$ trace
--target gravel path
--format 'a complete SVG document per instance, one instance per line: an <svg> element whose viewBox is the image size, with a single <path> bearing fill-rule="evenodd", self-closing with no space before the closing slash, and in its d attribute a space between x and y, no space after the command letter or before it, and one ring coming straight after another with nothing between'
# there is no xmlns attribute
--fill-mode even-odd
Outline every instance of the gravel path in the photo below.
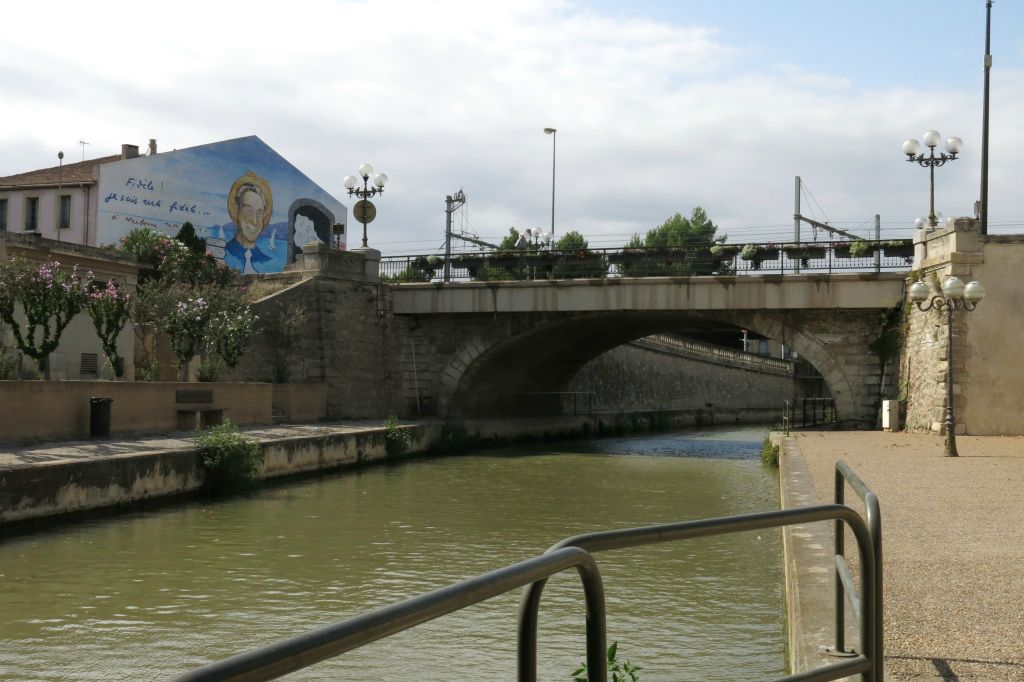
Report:
<svg viewBox="0 0 1024 682"><path fill-rule="evenodd" d="M885 598L885 631L886 661L892 680L1024 680L1024 437L958 437L959 458L942 458L943 441L935 435L873 432L815 432L796 435L820 500L831 503L835 460L843 459L879 497L882 515ZM848 489L847 504L860 505L857 496Z"/></svg>

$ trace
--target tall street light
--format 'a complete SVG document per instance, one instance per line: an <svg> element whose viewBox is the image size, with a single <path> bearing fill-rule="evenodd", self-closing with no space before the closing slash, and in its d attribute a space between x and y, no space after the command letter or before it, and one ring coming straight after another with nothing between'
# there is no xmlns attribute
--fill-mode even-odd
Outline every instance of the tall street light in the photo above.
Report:
<svg viewBox="0 0 1024 682"><path fill-rule="evenodd" d="M921 312L929 311L933 308L946 311L947 339L946 361L947 365L946 385L945 448L944 456L958 457L955 435L956 429L953 404L953 313L956 308L973 312L986 293L980 282L972 281L965 285L960 279L954 276L947 276L943 282L940 294L933 295L927 305L923 305L932 292L930 286L922 281L915 282L909 289L909 297Z"/></svg>
<svg viewBox="0 0 1024 682"><path fill-rule="evenodd" d="M359 175L363 181L363 188L358 188L358 179L354 176L345 176L343 183L350 196L356 195L360 200L353 205L352 210L353 215L363 226L362 248L368 248L367 233L367 224L375 219L376 211L375 205L368 200L383 191L388 178L383 172L373 176L374 187L369 187L369 181L374 172L372 165L363 163L358 170Z"/></svg>
<svg viewBox="0 0 1024 682"><path fill-rule="evenodd" d="M550 234L553 236L555 232L555 224L554 220L555 210L555 176L556 148L557 130L553 128L544 128L543 133L552 135L553 141L552 166L552 189L551 212L551 225Z"/></svg>
<svg viewBox="0 0 1024 682"><path fill-rule="evenodd" d="M927 130L923 136L923 142L929 149L929 155L925 156L921 151L921 144L915 139L907 139L902 146L903 153L907 155L908 162L915 163L930 169L930 203L929 222L931 227L935 227L938 222L934 208L934 168L944 165L948 161L955 160L963 147L962 139L955 137L951 137L946 140L946 153L935 156L934 151L942 136L935 130Z"/></svg>

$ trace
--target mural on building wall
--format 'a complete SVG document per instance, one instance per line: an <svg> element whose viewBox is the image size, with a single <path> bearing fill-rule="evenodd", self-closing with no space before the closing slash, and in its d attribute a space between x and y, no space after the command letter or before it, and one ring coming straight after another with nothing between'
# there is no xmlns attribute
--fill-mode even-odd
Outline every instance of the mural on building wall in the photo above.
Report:
<svg viewBox="0 0 1024 682"><path fill-rule="evenodd" d="M208 252L231 267L245 273L280 272L311 241L333 243L332 225L346 222L346 208L258 138L254 136L101 165L97 222L97 244L115 244L135 227L150 227L174 236L185 221L192 222L198 235L207 239ZM340 245L344 249L344 233Z"/></svg>

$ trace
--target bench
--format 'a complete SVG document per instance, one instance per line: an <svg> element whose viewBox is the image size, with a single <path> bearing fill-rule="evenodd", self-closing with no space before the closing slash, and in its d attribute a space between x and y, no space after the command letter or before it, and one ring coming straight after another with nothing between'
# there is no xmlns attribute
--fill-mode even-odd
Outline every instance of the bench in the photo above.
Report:
<svg viewBox="0 0 1024 682"><path fill-rule="evenodd" d="M196 430L222 424L224 416L224 409L213 407L213 391L209 389L177 389L175 399L177 410L177 428L183 430Z"/></svg>

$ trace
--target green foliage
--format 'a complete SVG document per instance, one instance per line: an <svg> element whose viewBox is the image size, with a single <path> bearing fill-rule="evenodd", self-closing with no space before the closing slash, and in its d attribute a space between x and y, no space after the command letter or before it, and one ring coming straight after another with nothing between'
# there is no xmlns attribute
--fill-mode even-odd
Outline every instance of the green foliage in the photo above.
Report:
<svg viewBox="0 0 1024 682"><path fill-rule="evenodd" d="M665 276L686 276L722 272L721 259L712 255L711 248L726 241L726 235L717 235L717 226L712 222L703 208L695 207L687 219L678 212L659 226L648 231L644 236L634 235L626 245L626 249L642 249L651 250L650 257L643 262L622 264L619 269L624 276L660 275Z"/></svg>
<svg viewBox="0 0 1024 682"><path fill-rule="evenodd" d="M17 357L12 353L8 347L0 345L0 380L10 379L16 368L18 361Z"/></svg>
<svg viewBox="0 0 1024 682"><path fill-rule="evenodd" d="M116 377L124 376L125 361L117 352L117 339L127 322L131 312L131 297L121 284L111 279L104 288L94 288L90 291L87 302L87 308L105 355L109 361Z"/></svg>
<svg viewBox="0 0 1024 682"><path fill-rule="evenodd" d="M575 230L572 230L565 234L556 241L554 247L557 250L584 250L588 248L588 243L582 234Z"/></svg>
<svg viewBox="0 0 1024 682"><path fill-rule="evenodd" d="M512 225L509 229L509 234L503 238L498 247L499 251L512 250L517 249L517 244L522 234Z"/></svg>
<svg viewBox="0 0 1024 682"><path fill-rule="evenodd" d="M202 296L189 296L172 307L163 327L170 337L171 346L176 356L183 373L182 381L187 380L185 372L190 359L199 352L212 312L210 305Z"/></svg>
<svg viewBox="0 0 1024 682"><path fill-rule="evenodd" d="M175 238L187 247L191 253L195 255L202 255L206 253L206 240L198 237L193 226L190 222L186 221L182 225Z"/></svg>
<svg viewBox="0 0 1024 682"><path fill-rule="evenodd" d="M182 369L182 380L187 380L186 369L189 360L198 353L204 353L200 372L206 380L214 380L222 362L230 367L236 365L253 332L255 317L238 292L231 286L237 274L205 253L205 240L198 238L192 225L185 222L175 239L150 228L134 229L121 241L122 249L135 255L140 262L150 266L149 270L139 275L139 288L134 307L133 320L137 325L153 324L169 336L172 348ZM155 359L147 357L146 362L155 363Z"/></svg>
<svg viewBox="0 0 1024 682"><path fill-rule="evenodd" d="M222 303L219 307L211 316L205 332L205 344L208 354L211 350L229 367L235 367L252 336L257 318L252 312L250 306L228 307Z"/></svg>
<svg viewBox="0 0 1024 682"><path fill-rule="evenodd" d="M200 452L200 463L205 472L204 486L208 492L219 494L229 493L251 486L255 480L263 459L263 452L259 443L244 436L230 420L225 420L222 424L215 426L200 434L195 440Z"/></svg>
<svg viewBox="0 0 1024 682"><path fill-rule="evenodd" d="M850 243L850 255L855 258L864 257L870 254L876 250L875 245L865 240L858 239Z"/></svg>
<svg viewBox="0 0 1024 682"><path fill-rule="evenodd" d="M762 462L766 465L774 468L778 468L779 464L780 449L778 445L773 445L769 437L766 437L763 442L762 453L761 452Z"/></svg>
<svg viewBox="0 0 1024 682"><path fill-rule="evenodd" d="M0 318L11 328L17 348L35 361L41 373L47 373L49 355L58 347L61 335L73 317L85 307L87 301L88 281L92 279L92 273L88 274L85 282L77 273L77 266L69 272L61 267L59 262L53 261L34 266L18 259L12 259L6 266L0 267ZM15 317L16 304L20 304L26 319L24 326Z"/></svg>
<svg viewBox="0 0 1024 682"><path fill-rule="evenodd" d="M618 642L614 642L608 647L607 654L607 669L611 676L611 682L639 682L639 672L642 668L632 665L629 660L621 661L617 659L617 650ZM584 663L572 673L573 678L573 682L587 682L587 665Z"/></svg>
<svg viewBox="0 0 1024 682"><path fill-rule="evenodd" d="M398 456L404 453L412 446L413 442L412 434L407 429L400 426L397 417L393 415L387 418L384 423L386 443L386 451L388 456Z"/></svg>
<svg viewBox="0 0 1024 682"><path fill-rule="evenodd" d="M434 256L421 256L414 259L403 271L391 276L382 276L381 280L392 283L429 282L434 276L435 270L443 264L443 260Z"/></svg>
<svg viewBox="0 0 1024 682"><path fill-rule="evenodd" d="M156 381L159 376L159 360L155 357L148 357L143 359L142 363L136 368L136 379L143 381Z"/></svg>

